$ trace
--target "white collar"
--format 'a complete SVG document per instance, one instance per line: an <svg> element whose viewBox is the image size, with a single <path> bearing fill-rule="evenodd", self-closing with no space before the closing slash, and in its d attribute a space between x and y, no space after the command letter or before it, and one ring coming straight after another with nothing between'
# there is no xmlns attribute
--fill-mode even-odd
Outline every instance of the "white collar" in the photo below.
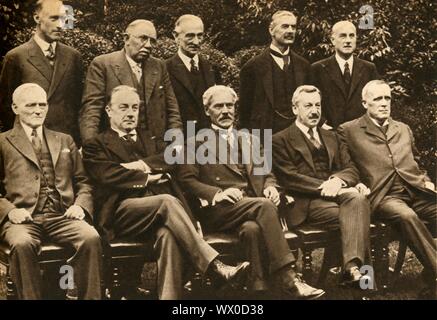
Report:
<svg viewBox="0 0 437 320"><path fill-rule="evenodd" d="M378 127L382 127L388 125L389 123L388 119L387 118L381 126L378 122L378 121L373 118L369 116L369 117L374 124Z"/></svg>
<svg viewBox="0 0 437 320"><path fill-rule="evenodd" d="M25 124L21 121L20 122L20 123L26 134L26 135L31 142L32 140L32 134L33 128ZM40 127L36 128L37 134L40 139L44 138L43 137L43 128L42 126L38 126Z"/></svg>
<svg viewBox="0 0 437 320"><path fill-rule="evenodd" d="M141 63L138 63L133 60L126 52L125 54L126 58L128 62L132 69L139 68L141 69Z"/></svg>
<svg viewBox="0 0 437 320"><path fill-rule="evenodd" d="M353 55L352 55L346 60L339 56L338 53L335 53L335 58L339 66L343 74L344 72L344 67L346 62L348 63L349 67L349 68L352 74L353 63L354 59L353 60Z"/></svg>
<svg viewBox="0 0 437 320"><path fill-rule="evenodd" d="M34 35L34 39L38 46L40 47L44 54L48 51L50 44L44 40L36 34ZM56 53L56 47L57 43L55 40L54 42L52 42L53 49Z"/></svg>
<svg viewBox="0 0 437 320"><path fill-rule="evenodd" d="M307 138L310 138L310 136L308 132L311 129L302 123L301 123L297 118L295 122L297 127L304 133ZM314 138L319 142L321 142L320 139L317 129L317 127L312 127L314 128L311 128L313 132Z"/></svg>
<svg viewBox="0 0 437 320"><path fill-rule="evenodd" d="M226 129L220 127L214 124L211 124L212 129L218 132L219 132L220 135L225 136L225 135L227 136L233 132L233 125Z"/></svg>
<svg viewBox="0 0 437 320"><path fill-rule="evenodd" d="M178 55L188 70L191 71L191 59L193 59L195 63L195 64L199 69L199 57L197 53L193 58L191 58L189 57L182 52L180 48L179 48L177 52Z"/></svg>
<svg viewBox="0 0 437 320"><path fill-rule="evenodd" d="M122 138L128 134L127 132L124 132L111 126L111 129L117 133L120 138ZM132 135L132 138L135 142L137 138L137 133L135 129L128 133Z"/></svg>
<svg viewBox="0 0 437 320"><path fill-rule="evenodd" d="M288 46L285 52L281 52L279 48L272 43L270 45L270 49L279 53L282 55L288 55L289 53L290 49ZM275 55L274 57L276 57ZM277 58L279 58L278 56Z"/></svg>

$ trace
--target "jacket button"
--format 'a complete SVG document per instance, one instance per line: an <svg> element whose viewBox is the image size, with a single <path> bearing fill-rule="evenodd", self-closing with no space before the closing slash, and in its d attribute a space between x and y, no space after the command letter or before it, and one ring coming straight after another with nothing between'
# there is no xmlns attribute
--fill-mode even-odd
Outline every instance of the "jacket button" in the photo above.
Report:
<svg viewBox="0 0 437 320"><path fill-rule="evenodd" d="M38 197L38 195L35 191L34 196L34 197Z"/></svg>
<svg viewBox="0 0 437 320"><path fill-rule="evenodd" d="M38 175L35 175L35 180L38 180L39 176L38 178Z"/></svg>
<svg viewBox="0 0 437 320"><path fill-rule="evenodd" d="M388 156L391 158L394 156L391 154Z"/></svg>
<svg viewBox="0 0 437 320"><path fill-rule="evenodd" d="M216 177L216 181L220 181L221 180L220 177Z"/></svg>

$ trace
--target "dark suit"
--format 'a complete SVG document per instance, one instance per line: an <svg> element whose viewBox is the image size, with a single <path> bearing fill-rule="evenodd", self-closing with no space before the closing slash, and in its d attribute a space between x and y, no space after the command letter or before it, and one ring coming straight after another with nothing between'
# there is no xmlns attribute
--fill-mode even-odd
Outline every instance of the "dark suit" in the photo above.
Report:
<svg viewBox="0 0 437 320"><path fill-rule="evenodd" d="M114 52L96 57L89 66L85 84L80 115L80 128L81 136L84 141L95 136L101 131L109 127L106 114L104 109L110 99L111 92L117 85L127 85L139 89L138 85L143 85L139 94L145 104L140 107L140 117L139 126L148 130L155 139L158 148L164 148L165 144L163 140L165 131L171 128L182 128L179 110L164 61L151 57L143 64L142 76L143 84L138 84L136 79L126 58L124 50Z"/></svg>
<svg viewBox="0 0 437 320"><path fill-rule="evenodd" d="M0 204L1 238L11 246L11 276L17 287L20 299L41 299L41 282L37 255L39 251L42 239L47 236L51 241L67 246L73 246L77 251L69 262L75 270L74 277L80 299L99 299L101 295L100 283L101 253L101 247L100 238L96 230L85 221L67 219L62 214L73 204L82 207L87 215L86 219L90 220L93 214L92 189L84 170L79 152L70 136L46 129L43 130L52 161L55 174L54 186L59 195L61 209L57 212L41 213L37 207L40 197L44 197L40 181L43 177L41 160L34 150L20 123L18 121L13 129L0 135L0 188L1 192ZM34 221L20 224L14 224L9 221L8 214L13 208L22 208L30 212Z"/></svg>
<svg viewBox="0 0 437 320"><path fill-rule="evenodd" d="M14 123L14 115L11 108L13 91L20 85L24 83L36 83L46 91L48 99L49 109L45 122L45 126L53 130L63 132L73 136L76 142L79 143L78 120L78 115L81 103L83 76L83 66L81 57L78 51L57 41L56 50L56 56L53 68L39 46L32 37L32 39L8 52L4 58L0 81L0 128L3 124L2 132L12 128Z"/></svg>
<svg viewBox="0 0 437 320"><path fill-rule="evenodd" d="M343 260L345 264L356 257L364 264L369 248L370 207L366 198L356 193L346 193L338 196L334 199L322 198L318 188L326 179L320 176L328 177L335 176L344 181L348 187L354 187L358 182L358 172L351 161L344 144L340 143L335 133L330 131L319 129L319 135L327 153L327 160L325 172L320 172L314 160L315 155L311 148L310 142L295 124L273 136L273 167L280 185L287 193L295 198L295 203L287 213L286 218L290 226L296 226L305 223L328 228L340 228L342 236L343 254Z"/></svg>
<svg viewBox="0 0 437 320"><path fill-rule="evenodd" d="M254 174L255 165L252 161L244 166L239 166L225 162L219 163L218 149L214 148L219 146L219 138L217 134L217 144L212 140L201 145L208 146L208 152L215 153L210 158L217 157L217 163L182 165L179 169L179 180L184 189L197 198L207 201L208 205L198 212L198 218L208 231L218 232L237 231L245 249L245 258L251 263L250 284L252 290L261 290L266 288L264 267L267 261L268 273L272 274L294 261L293 255L289 250L280 225L275 204L263 196L263 190L270 186L276 186L276 178L270 173L259 175ZM225 200L212 206L213 200L217 192L228 188L240 188L243 192L244 198L233 205ZM252 136L244 135L245 139L253 139ZM266 254L266 260L261 258Z"/></svg>
<svg viewBox="0 0 437 320"><path fill-rule="evenodd" d="M201 76L201 80L198 86L204 88L198 92L190 79L190 73L177 53L174 56L166 60L166 64L174 92L178 102L182 121L185 131L187 121L196 121L196 131L202 128L206 128L210 126L210 122L205 113L202 98L203 92L210 87L220 82L219 74L207 60L203 57L199 55L199 69Z"/></svg>
<svg viewBox="0 0 437 320"><path fill-rule="evenodd" d="M160 253L158 260L158 291L160 299L176 299L181 298L183 268L184 264L183 253L186 253L197 269L204 273L207 269L210 263L218 254L215 250L208 246L195 229L186 210L189 210L177 185L170 179L169 183L158 184L146 183L149 175L141 171L124 169L120 164L141 159L151 167L153 172L169 173L170 169L165 163L162 154L156 153L154 141L145 131L139 131L134 149L131 149L115 131L108 129L89 141L84 147L83 151L85 166L96 184L100 193L97 198L101 207L97 222L106 239L110 240L115 237L133 239L155 239L154 249Z"/></svg>
<svg viewBox="0 0 437 320"><path fill-rule="evenodd" d="M315 85L322 93L322 114L328 125L336 128L343 123L357 118L361 116L366 112L362 104L362 90L367 82L380 78L374 64L370 62L361 59L354 56L350 89L347 90L343 80L343 76L334 54L333 56L311 64L311 83Z"/></svg>
<svg viewBox="0 0 437 320"><path fill-rule="evenodd" d="M270 48L266 48L262 53L249 60L242 68L240 74L240 104L239 115L241 127L250 129L254 128L263 129L273 129L273 133L281 130L287 127L294 121L295 117L292 112L291 103L291 96L297 87L307 83L309 79L310 64L303 58L290 50L290 66L292 69L292 87L286 89L292 94L288 97L283 97L289 101L289 108L286 110L277 110L276 99L274 93L275 89L274 86L273 69L276 63L271 56L270 52ZM287 118L280 116L285 115ZM282 113L280 115L276 112Z"/></svg>
<svg viewBox="0 0 437 320"><path fill-rule="evenodd" d="M413 136L411 130L406 124L390 119L386 133L385 133L373 123L367 114L358 119L345 123L338 128L340 136L347 144L351 157L360 172L362 182L370 188L371 192L369 197L373 209L378 217L399 223L400 227L410 246L424 266L436 273L436 245L430 233L421 221L421 219L428 221L431 232L436 236L437 215L436 196L435 192L425 188L425 182L430 180L425 171L420 168L414 156L416 152Z"/></svg>

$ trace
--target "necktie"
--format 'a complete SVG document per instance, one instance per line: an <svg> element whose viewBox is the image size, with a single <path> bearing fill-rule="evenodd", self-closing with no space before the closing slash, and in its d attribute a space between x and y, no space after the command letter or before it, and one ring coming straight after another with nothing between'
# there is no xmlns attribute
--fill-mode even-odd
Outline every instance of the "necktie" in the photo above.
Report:
<svg viewBox="0 0 437 320"><path fill-rule="evenodd" d="M309 137L310 135L310 140L312 143L316 148L317 149L319 149L323 146L315 139L313 130L311 127L308 131Z"/></svg>
<svg viewBox="0 0 437 320"><path fill-rule="evenodd" d="M287 71L290 63L290 56L288 54L284 55L274 50L270 50L270 53L275 56L283 59L284 64L283 69L285 71Z"/></svg>
<svg viewBox="0 0 437 320"><path fill-rule="evenodd" d="M350 86L351 80L351 75L348 62L346 62L344 66L344 68L343 79L346 86L347 91L348 91Z"/></svg>
<svg viewBox="0 0 437 320"><path fill-rule="evenodd" d="M33 129L31 135L31 139L32 145L36 154L40 155L42 148L42 144L41 140L38 135L36 129Z"/></svg>
<svg viewBox="0 0 437 320"><path fill-rule="evenodd" d="M137 79L137 80L139 83L142 76L142 65L139 63L138 62L135 66L135 75Z"/></svg>
<svg viewBox="0 0 437 320"><path fill-rule="evenodd" d="M195 62L194 58L193 57L190 61L191 72L194 73L198 72L199 70Z"/></svg>
<svg viewBox="0 0 437 320"><path fill-rule="evenodd" d="M54 65L55 53L53 43L50 43L48 50L47 48L47 52L46 56L49 61L49 62L52 66Z"/></svg>
<svg viewBox="0 0 437 320"><path fill-rule="evenodd" d="M128 133L122 137L124 140L128 142L133 144L134 142L135 144L135 140L133 138L137 135L130 133Z"/></svg>
<svg viewBox="0 0 437 320"><path fill-rule="evenodd" d="M386 135L387 134L388 126L389 125L383 125L385 126L381 126L379 127L382 132Z"/></svg>

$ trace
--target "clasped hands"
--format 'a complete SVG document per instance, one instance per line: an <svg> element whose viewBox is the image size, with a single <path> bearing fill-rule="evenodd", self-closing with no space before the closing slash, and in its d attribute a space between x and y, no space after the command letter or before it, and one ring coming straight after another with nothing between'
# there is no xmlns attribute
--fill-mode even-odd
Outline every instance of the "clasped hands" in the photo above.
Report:
<svg viewBox="0 0 437 320"><path fill-rule="evenodd" d="M10 222L14 224L20 224L28 222L32 222L33 220L31 213L27 210L22 208L16 208L9 211L8 216ZM83 220L85 216L85 212L84 212L83 208L77 205L73 205L68 208L64 214L65 217L69 219L76 220Z"/></svg>
<svg viewBox="0 0 437 320"><path fill-rule="evenodd" d="M223 201L225 200L233 204L243 199L243 193L240 189L236 188L229 188L224 190L217 193L214 198L214 203L218 203ZM266 188L265 188L263 192L264 196L268 199L272 201L276 206L278 206L280 202L280 198L279 193L277 190L274 186L270 186Z"/></svg>
<svg viewBox="0 0 437 320"><path fill-rule="evenodd" d="M370 193L370 189L365 186L364 184L360 183L353 187L345 187L345 183L341 179L337 177L332 178L325 181L317 188L321 190L321 196L325 197L332 198L345 193L359 193L366 196Z"/></svg>

